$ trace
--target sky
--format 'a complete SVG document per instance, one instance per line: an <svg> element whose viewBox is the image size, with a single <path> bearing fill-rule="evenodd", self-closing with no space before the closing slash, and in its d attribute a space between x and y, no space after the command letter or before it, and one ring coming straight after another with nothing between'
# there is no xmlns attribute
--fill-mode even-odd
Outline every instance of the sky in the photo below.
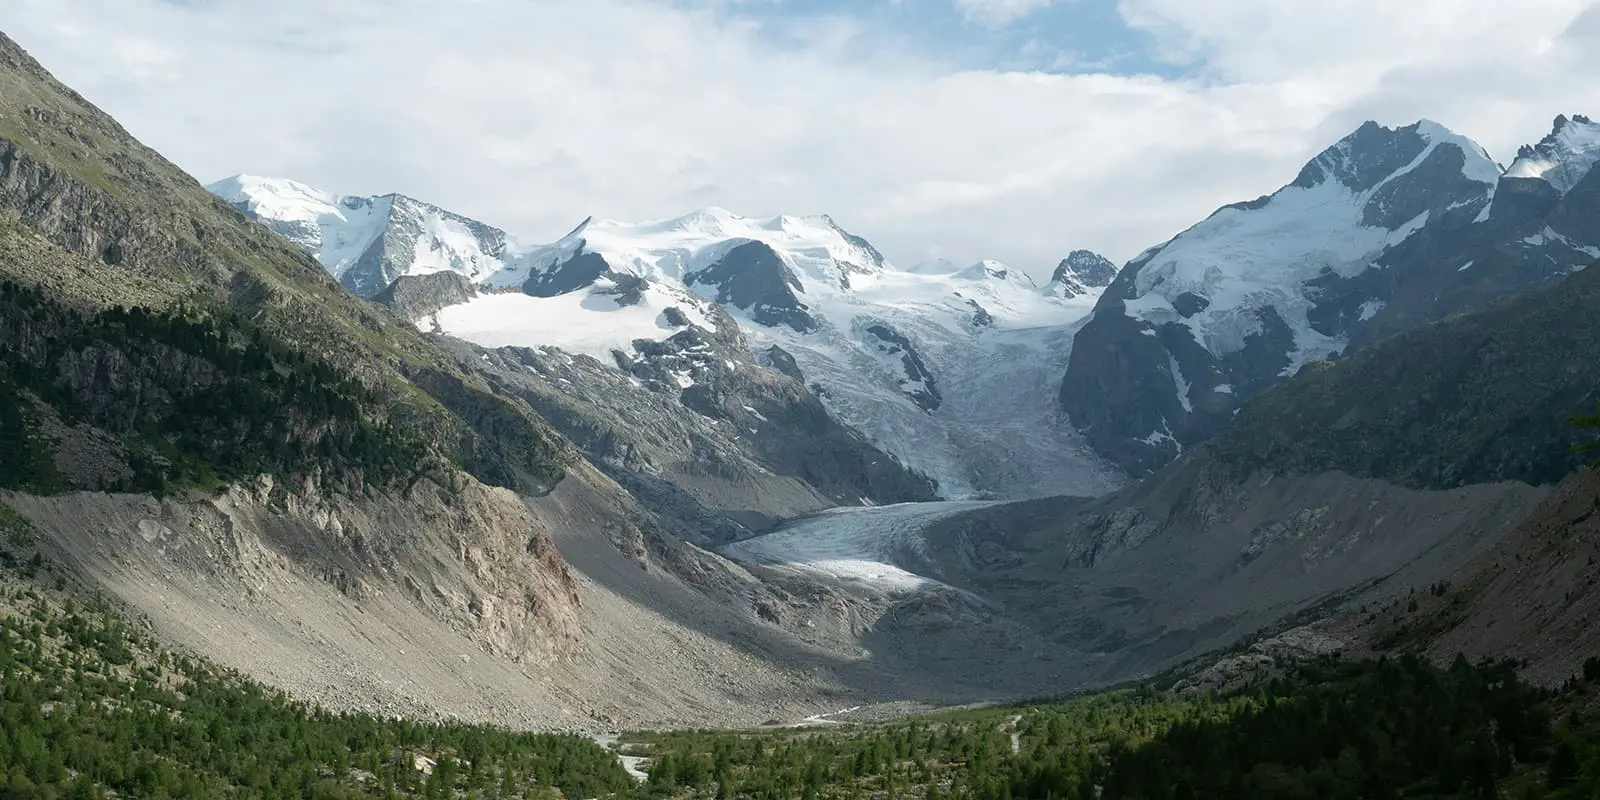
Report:
<svg viewBox="0 0 1600 800"><path fill-rule="evenodd" d="M1094 249L1121 263L1198 221L1220 205L1269 193L1293 178L1301 164L1369 118L1394 127L1427 117L1474 138L1507 164L1520 144L1542 138L1558 113L1600 115L1600 84L1584 52L1600 52L1600 2L1582 0L930 0L273 0L7 0L4 29L59 77L202 182L242 172L289 178L343 194L405 193L506 229L523 241L554 241L586 216L647 221L715 205L751 217L826 213L904 266L938 256L962 263L993 257L1040 276L1074 248Z"/></svg>

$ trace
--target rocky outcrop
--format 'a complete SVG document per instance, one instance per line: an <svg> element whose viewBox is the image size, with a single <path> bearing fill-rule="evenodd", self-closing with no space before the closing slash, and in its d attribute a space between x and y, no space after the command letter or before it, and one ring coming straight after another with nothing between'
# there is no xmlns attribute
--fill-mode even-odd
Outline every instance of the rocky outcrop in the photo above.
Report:
<svg viewBox="0 0 1600 800"><path fill-rule="evenodd" d="M1173 691L1183 696L1202 696L1235 692L1286 673L1295 666L1330 656L1337 657L1350 648L1352 643L1325 630L1323 626L1310 625L1300 627L1251 643L1243 652L1228 654L1205 667L1197 673L1181 680L1173 687Z"/></svg>
<svg viewBox="0 0 1600 800"><path fill-rule="evenodd" d="M535 272L524 283L522 288L527 294L538 297L552 297L568 293L591 285L601 278L613 278L617 276L603 256L595 253L580 252L542 272Z"/></svg>
<svg viewBox="0 0 1600 800"><path fill-rule="evenodd" d="M376 302L390 308L403 319L410 320L425 318L436 313L442 308L467 301L478 294L477 287L461 274L451 271L441 271L418 276L401 276L372 298Z"/></svg>
<svg viewBox="0 0 1600 800"><path fill-rule="evenodd" d="M686 275L683 282L690 287L707 287L715 289L715 298L718 303L747 311L757 323L768 326L784 325L800 333L816 330L818 324L796 293L804 291L801 283L777 253L768 244L753 241L737 245L709 267Z"/></svg>
<svg viewBox="0 0 1600 800"><path fill-rule="evenodd" d="M899 381L902 392L924 411L931 413L937 410L943 402L935 378L909 339L885 323L870 323L863 327L863 333L871 339L882 354L898 361L898 365L903 374Z"/></svg>

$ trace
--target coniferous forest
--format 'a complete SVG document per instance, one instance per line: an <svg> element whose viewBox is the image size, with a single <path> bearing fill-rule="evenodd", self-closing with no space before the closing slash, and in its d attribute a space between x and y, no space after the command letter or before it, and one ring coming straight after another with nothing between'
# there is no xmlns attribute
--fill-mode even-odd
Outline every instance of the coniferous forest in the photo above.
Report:
<svg viewBox="0 0 1600 800"><path fill-rule="evenodd" d="M317 710L196 659L164 650L105 603L54 589L47 562L7 557L0 586L0 786L6 798L188 797L759 798L1052 798L1066 800L1229 798L1591 798L1600 790L1600 719L1592 709L1600 684L1600 659L1558 691L1533 688L1518 679L1514 664L1456 662L1445 669L1410 656L1352 663L1324 660L1231 695L1179 694L1145 685L1052 702L951 712L887 723L748 731L641 733L622 736L622 752L647 757L648 780L634 781L612 752L580 736L516 733L473 725L412 722ZM0 521L12 551L29 536L24 520L8 513Z"/></svg>

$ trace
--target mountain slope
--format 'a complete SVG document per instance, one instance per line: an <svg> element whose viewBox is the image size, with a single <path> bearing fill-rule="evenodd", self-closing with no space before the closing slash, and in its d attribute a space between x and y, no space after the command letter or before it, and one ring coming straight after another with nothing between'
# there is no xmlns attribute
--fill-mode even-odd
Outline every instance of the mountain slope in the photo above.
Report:
<svg viewBox="0 0 1600 800"><path fill-rule="evenodd" d="M1525 166L1503 172L1475 143L1425 120L1404 128L1386 129L1369 122L1310 161L1294 181L1270 196L1221 208L1211 217L1130 262L1103 296L1080 336L1060 390L1061 405L1099 451L1135 473L1147 473L1223 429L1245 403L1306 365L1446 316L1484 307L1500 296L1552 284L1600 255L1584 180L1563 197ZM1574 171L1591 166L1570 147L1551 145L1545 148ZM1587 130L1587 123L1562 121L1567 131Z"/></svg>
<svg viewBox="0 0 1600 800"><path fill-rule="evenodd" d="M343 289L304 251L220 201L54 79L10 40L0 37L0 418L0 498L36 531L35 551L147 615L158 634L295 694L336 708L471 719L521 727L599 727L726 720L748 724L805 710L823 690L842 691L835 639L805 645L787 628L762 622L755 607L784 604L772 591L685 543L630 494L585 461L473 352L464 355Z"/></svg>
<svg viewBox="0 0 1600 800"><path fill-rule="evenodd" d="M1512 637L1529 637L1543 624L1567 626L1571 636L1523 640L1514 651L1537 656L1541 681L1570 674L1578 651L1567 644L1582 623L1561 598L1586 597L1578 524L1586 525L1593 476L1568 478L1559 490L1542 487L1570 476L1581 460L1569 449L1582 439L1567 421L1600 401L1600 366L1588 356L1599 337L1600 270L1584 269L1555 286L1503 299L1488 309L1429 324L1310 368L1254 399L1224 432L1138 484L1097 500L1051 499L991 506L951 516L921 532L917 556L896 563L1007 607L1028 607L1027 625L1087 652L1106 654L1091 674L1112 681L1198 655L1262 628L1361 607L1377 608L1448 579L1453 588L1434 603L1444 623L1395 611L1378 635L1404 627L1419 644L1446 658L1460 645L1475 655L1496 655Z"/></svg>
<svg viewBox="0 0 1600 800"><path fill-rule="evenodd" d="M869 244L825 216L748 219L716 207L646 224L587 219L559 241L541 246L515 242L497 230L406 198L342 198L282 180L239 176L214 184L211 190L318 255L322 264L356 291L376 297L419 325L487 347L556 348L632 372L679 336L743 345L717 349L717 358L737 365L751 361L778 368L816 393L831 417L901 463L934 479L941 497L981 495L1021 497L1064 491L1089 495L1109 490L1121 476L1088 454L1076 434L1055 422L1051 384L1065 366L1072 331L1115 271L1087 250L1071 254L1044 288L998 261L963 267L941 262L899 271ZM720 392L717 374L688 375L678 366L676 380ZM366 213L396 205L425 209L415 214ZM762 435L780 437L786 421L778 419ZM389 284L377 290L367 276L380 274ZM917 497L866 494L877 501Z"/></svg>
<svg viewBox="0 0 1600 800"><path fill-rule="evenodd" d="M47 290L53 301L91 315L117 305L142 304L157 312L172 311L181 300L187 311L235 328L234 318L249 323L238 332L247 342L257 328L265 338L356 379L377 398L362 413L422 432L445 456L488 482L543 492L559 481L570 454L527 408L491 394L481 380L458 370L420 336L345 294L304 254L234 213L158 155L134 141L118 125L58 83L8 39L0 41L0 205L8 221L0 231L8 243L5 276L19 285ZM427 389L449 390L449 409ZM8 346L8 359L21 356Z"/></svg>
<svg viewBox="0 0 1600 800"><path fill-rule="evenodd" d="M1591 623L1600 608L1592 567L1599 555L1594 544L1600 532L1600 472L1585 469L1566 478L1535 511L1497 545L1431 587L1400 598L1376 615L1352 616L1341 625L1350 637L1375 651L1419 651L1441 661L1463 652L1470 658L1503 657L1526 662L1525 673L1539 684L1558 685L1580 671L1600 646L1600 629Z"/></svg>
<svg viewBox="0 0 1600 800"><path fill-rule="evenodd" d="M1332 469L1418 487L1441 488L1508 480L1537 484L1557 483L1581 462L1570 450L1581 437L1566 421L1600 400L1600 363L1589 356L1600 335L1600 270L1589 268L1572 276L1555 288L1503 299L1486 310L1434 323L1376 343L1335 362L1315 365L1287 384L1264 393L1241 412L1234 425L1214 440L1212 452L1244 474L1265 468L1303 473Z"/></svg>

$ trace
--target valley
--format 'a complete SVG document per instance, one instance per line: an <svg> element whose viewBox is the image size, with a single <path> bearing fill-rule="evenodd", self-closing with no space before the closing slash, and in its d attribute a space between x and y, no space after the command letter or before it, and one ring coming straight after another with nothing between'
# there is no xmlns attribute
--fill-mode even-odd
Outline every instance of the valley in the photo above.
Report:
<svg viewBox="0 0 1600 800"><path fill-rule="evenodd" d="M1588 460L1600 386L1600 125L1574 114L1503 166L1473 140L1428 120L1392 128L1368 121L1317 154L1272 195L1230 204L1121 266L1085 249L1028 269L993 261L897 264L826 214L748 218L716 206L642 223L588 217L555 242L535 242L405 194L343 195L246 173L202 186L0 35L0 658L7 683L0 710L30 738L0 738L3 790L189 796L981 797L1420 796L1577 796L1600 782L1595 558L1600 485ZM271 723L269 758L253 764L221 707ZM129 725L166 737L132 744Z"/></svg>

